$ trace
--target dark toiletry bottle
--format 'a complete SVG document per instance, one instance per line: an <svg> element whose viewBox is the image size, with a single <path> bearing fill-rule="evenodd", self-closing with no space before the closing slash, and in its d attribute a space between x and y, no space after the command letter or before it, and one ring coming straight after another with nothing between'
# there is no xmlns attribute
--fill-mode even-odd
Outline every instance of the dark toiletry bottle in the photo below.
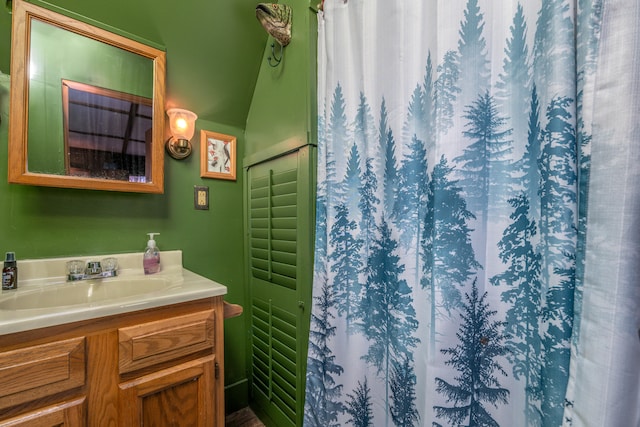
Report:
<svg viewBox="0 0 640 427"><path fill-rule="evenodd" d="M18 281L18 274L17 265L14 252L7 252L6 255L2 272L2 290L10 290L17 289Z"/></svg>

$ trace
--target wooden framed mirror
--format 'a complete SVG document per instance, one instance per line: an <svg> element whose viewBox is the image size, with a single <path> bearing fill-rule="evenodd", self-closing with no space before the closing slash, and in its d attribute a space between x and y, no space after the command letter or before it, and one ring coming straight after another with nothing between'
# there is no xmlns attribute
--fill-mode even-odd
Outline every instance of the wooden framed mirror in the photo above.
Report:
<svg viewBox="0 0 640 427"><path fill-rule="evenodd" d="M9 140L9 182L30 185L150 193L162 193L164 188L164 131L165 53L158 49L21 0L13 0L13 6Z"/></svg>

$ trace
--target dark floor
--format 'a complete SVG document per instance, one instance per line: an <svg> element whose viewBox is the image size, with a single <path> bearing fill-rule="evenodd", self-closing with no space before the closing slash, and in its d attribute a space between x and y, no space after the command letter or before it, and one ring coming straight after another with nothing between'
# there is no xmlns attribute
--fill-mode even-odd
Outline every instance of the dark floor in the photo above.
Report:
<svg viewBox="0 0 640 427"><path fill-rule="evenodd" d="M249 407L247 407L226 416L225 427L264 427L264 425L256 416Z"/></svg>

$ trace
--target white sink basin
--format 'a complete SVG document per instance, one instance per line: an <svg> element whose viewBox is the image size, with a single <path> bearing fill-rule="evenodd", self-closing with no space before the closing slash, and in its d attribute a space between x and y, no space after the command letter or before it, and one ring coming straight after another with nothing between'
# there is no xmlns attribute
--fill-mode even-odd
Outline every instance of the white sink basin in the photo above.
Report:
<svg viewBox="0 0 640 427"><path fill-rule="evenodd" d="M58 307L64 307L83 304L95 304L135 296L140 296L166 290L175 285L174 281L164 277L155 277L117 278L72 282L48 286L39 289L10 296L6 298L0 298L0 310L15 310L38 309Z"/></svg>
<svg viewBox="0 0 640 427"><path fill-rule="evenodd" d="M152 275L145 275L142 266L142 253L135 253L107 255L101 257L117 257L119 269L117 277L66 282L66 263L73 259L80 259L86 263L96 257L53 258L36 260L18 260L19 278L17 290L5 291L0 292L0 335L131 312L149 309L223 295L227 292L226 287L207 278L183 268L181 251L162 251L161 256L162 268L160 272Z"/></svg>

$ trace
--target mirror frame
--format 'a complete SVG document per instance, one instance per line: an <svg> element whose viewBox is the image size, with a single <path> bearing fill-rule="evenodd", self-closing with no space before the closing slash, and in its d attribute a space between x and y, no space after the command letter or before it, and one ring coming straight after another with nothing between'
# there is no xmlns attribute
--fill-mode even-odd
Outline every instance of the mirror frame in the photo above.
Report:
<svg viewBox="0 0 640 427"><path fill-rule="evenodd" d="M58 13L20 0L14 0L12 17L11 78L8 156L8 182L39 186L147 193L164 193L164 134L165 126L164 111L166 55L163 51ZM153 63L153 113L151 163L151 182L142 183L31 172L28 171L28 121L30 32L32 18L43 22L151 59Z"/></svg>

